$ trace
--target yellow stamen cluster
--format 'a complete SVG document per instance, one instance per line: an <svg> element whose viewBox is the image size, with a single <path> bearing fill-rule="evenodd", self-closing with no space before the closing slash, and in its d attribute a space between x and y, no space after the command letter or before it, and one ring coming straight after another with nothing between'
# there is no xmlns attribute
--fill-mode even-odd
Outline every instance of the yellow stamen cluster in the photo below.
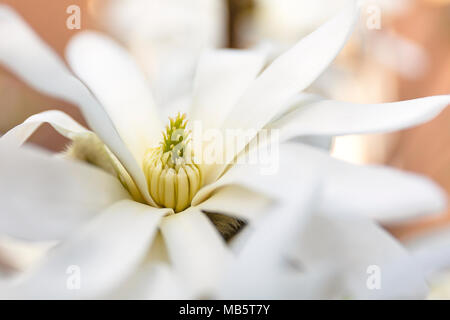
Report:
<svg viewBox="0 0 450 320"><path fill-rule="evenodd" d="M174 118L169 118L170 122L163 134L163 139L159 146L148 150L144 158L143 165L143 169L147 178L150 194L157 204L162 207L173 208L175 212L179 212L187 208L190 204L194 196L201 186L202 178L199 168L192 160L192 152L189 147L190 139L190 133L186 128L187 122L186 115L179 114Z"/></svg>

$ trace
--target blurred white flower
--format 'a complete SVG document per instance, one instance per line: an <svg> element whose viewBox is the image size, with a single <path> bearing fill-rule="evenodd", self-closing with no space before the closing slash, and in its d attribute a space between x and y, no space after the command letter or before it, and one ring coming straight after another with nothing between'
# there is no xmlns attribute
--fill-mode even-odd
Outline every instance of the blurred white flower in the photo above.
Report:
<svg viewBox="0 0 450 320"><path fill-rule="evenodd" d="M155 100L159 105L165 105L164 113L169 113L187 103L192 89L191 85L199 55L205 49L221 47L226 44L227 18L226 1L221 0L110 0L97 3L101 7L97 10L99 19L108 31L124 43L146 74L152 87Z"/></svg>
<svg viewBox="0 0 450 320"><path fill-rule="evenodd" d="M159 146L162 124L145 79L125 50L106 37L92 32L78 33L67 47L67 59L73 74L52 50L38 38L18 16L5 6L0 7L0 62L38 91L70 101L80 107L92 131L82 126L60 111L48 111L31 117L0 138L0 192L2 204L0 232L14 237L36 241L57 240L62 241L21 281L1 292L6 297L33 298L54 298L135 297L142 298L226 296L231 290L219 284L229 267L245 279L252 276L248 266L261 261L261 253L268 252L268 268L261 268L264 274L281 276L276 284L262 282L264 291L249 294L302 295L302 287L291 288L274 265L284 258L284 238L297 235L296 229L305 226L299 259L308 269L288 275L306 280L313 285L318 272L335 275L336 290L324 291L317 283L317 296L340 297L349 293L351 298L372 296L361 292L361 274L352 271L373 263L389 270L387 279L401 279L401 288L390 286L388 297L424 295L424 288L420 273L415 271L404 250L367 217L381 222L401 220L413 216L438 212L445 207L445 196L437 186L425 178L381 167L355 166L330 158L323 149L329 146L330 136L394 130L415 125L431 119L449 103L450 96L437 96L393 103L361 105L328 100L300 93L324 71L344 45L358 16L355 6L351 5L263 69L265 58L257 51L215 50L205 52L199 60L188 117L189 121L200 121L206 128L254 130L237 149L226 149L225 163L195 165L175 161L173 154L165 153L166 140ZM233 159L246 155L246 148L262 129L280 129L279 170L275 175L261 175L258 165L232 163ZM42 123L47 123L73 142L64 157L53 157L32 147L19 148ZM241 238L242 254L235 253L220 235L236 226L236 218L247 222L247 232ZM72 265L80 269L80 290L68 290L66 272ZM178 116L166 130L181 129L184 136L184 119ZM400 277L390 265L407 267L410 273ZM231 289L241 290L230 281ZM68 156L85 162L67 160ZM160 161L166 165L161 172Z"/></svg>

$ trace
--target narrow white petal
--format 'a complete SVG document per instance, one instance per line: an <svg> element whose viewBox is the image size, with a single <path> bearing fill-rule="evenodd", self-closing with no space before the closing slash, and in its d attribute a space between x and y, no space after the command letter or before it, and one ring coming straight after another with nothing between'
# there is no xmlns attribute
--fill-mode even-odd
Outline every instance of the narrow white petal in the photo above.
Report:
<svg viewBox="0 0 450 320"><path fill-rule="evenodd" d="M246 155L242 154L235 164L217 181L204 187L198 191L192 202L193 205L198 205L208 197L216 190L224 186L235 185L241 186L263 194L274 200L283 201L290 201L303 192L307 192L312 184L318 179L323 176L323 160L319 160L317 153L313 148L309 148L298 143L286 143L278 145L276 142L274 148L269 152L267 157L260 156L255 163L245 162ZM267 146L260 146L262 150Z"/></svg>
<svg viewBox="0 0 450 320"><path fill-rule="evenodd" d="M265 58L263 54L255 51L247 51L229 50L211 50L207 51L200 57L196 73L194 88L193 99L190 112L190 118L193 120L199 120L203 122L203 125L209 128L219 128L230 110L262 69Z"/></svg>
<svg viewBox="0 0 450 320"><path fill-rule="evenodd" d="M31 147L24 147L20 149L10 148L2 143L0 147L0 197L1 201L0 220L0 232L20 238L32 240L57 240L63 238L71 231L106 207L119 200L129 198L128 194L117 179L101 170L91 166L76 162L57 158Z"/></svg>
<svg viewBox="0 0 450 320"><path fill-rule="evenodd" d="M60 299L81 299L101 297L117 286L133 272L143 260L150 247L160 221L163 215L168 213L168 209L158 209L129 200L123 200L111 206L49 253L48 257L30 275L22 284L12 288L5 294L9 297L17 298Z"/></svg>
<svg viewBox="0 0 450 320"><path fill-rule="evenodd" d="M190 294L198 297L209 294L219 280L231 257L224 241L209 219L194 206L184 211L164 218L161 224L161 230L169 252L169 256L178 275L183 279L187 289Z"/></svg>
<svg viewBox="0 0 450 320"><path fill-rule="evenodd" d="M8 270L12 270L21 272L25 272L31 268L47 253L56 243L55 241L46 241L42 242L30 241L24 241L4 235L0 236L0 269L5 268Z"/></svg>
<svg viewBox="0 0 450 320"><path fill-rule="evenodd" d="M403 129L429 121L438 115L444 108L450 104L450 95L441 95L389 103L375 104L358 104L328 100L324 100L314 101L308 104L301 101L295 101L292 105L292 110L279 119L268 125L268 128L281 130L282 139L288 139L296 136L315 135L338 135L385 132Z"/></svg>
<svg viewBox="0 0 450 320"><path fill-rule="evenodd" d="M275 206L266 217L261 218L252 225L239 234L233 242L239 242L237 257L228 270L217 292L217 297L227 299L290 299L307 298L325 296L324 290L319 282L324 283L331 279L317 270L312 270L305 275L288 268L288 262L291 258L289 253L299 240L299 236L307 226L318 194L320 185L318 180L305 192L300 193L295 202L290 205ZM319 272L321 277L317 278Z"/></svg>
<svg viewBox="0 0 450 320"><path fill-rule="evenodd" d="M18 146L22 145L44 122L49 124L62 135L72 140L78 136L93 134L93 132L87 129L63 112L56 110L51 110L36 114L31 116L22 123L13 128L3 135L0 139L1 142L12 146Z"/></svg>
<svg viewBox="0 0 450 320"><path fill-rule="evenodd" d="M149 194L142 170L122 140L108 115L103 108L84 85L70 73L63 62L53 50L40 39L22 19L7 6L0 5L0 59L0 63L17 75L32 87L46 94L66 100L80 107L90 127L119 159L135 181L145 199L150 203L154 204Z"/></svg>
<svg viewBox="0 0 450 320"><path fill-rule="evenodd" d="M158 142L162 127L150 90L145 78L126 51L112 40L102 34L93 32L82 32L72 38L67 47L67 61L77 76L84 81L103 105L122 138L133 153L138 162L142 161L145 151Z"/></svg>

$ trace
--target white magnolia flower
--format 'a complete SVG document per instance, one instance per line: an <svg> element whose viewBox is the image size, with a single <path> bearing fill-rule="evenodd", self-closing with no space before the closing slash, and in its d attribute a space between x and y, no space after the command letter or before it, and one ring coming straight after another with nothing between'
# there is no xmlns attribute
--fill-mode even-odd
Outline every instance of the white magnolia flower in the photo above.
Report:
<svg viewBox="0 0 450 320"><path fill-rule="evenodd" d="M169 110L179 108L189 97L196 64L199 56L205 49L223 47L226 43L226 23L227 17L225 0L110 0L106 2L97 2L100 7L97 11L99 19L106 29L123 43L134 57L147 76L153 91L155 101Z"/></svg>
<svg viewBox="0 0 450 320"><path fill-rule="evenodd" d="M269 212L277 232L297 225L291 219L307 220L309 204L313 200L313 219L323 219L302 235L308 241L301 243L308 268L318 272L324 270L359 283L350 272L339 272L340 268L365 265L373 255L375 264L389 265L408 258L404 250L373 224L364 221L369 217L384 222L441 211L445 204L445 198L440 189L427 179L386 168L353 166L330 158L320 146L329 145L331 135L386 131L409 127L431 119L449 103L450 96L438 96L394 103L358 105L298 94L311 84L331 62L347 40L358 14L354 6L350 6L278 58L262 71L265 59L258 52L226 50L208 51L200 58L188 120L201 122L208 128L254 130L254 134L245 138L247 144L263 129L280 129L279 170L275 175L261 175L258 165L231 163L233 158L247 155L244 149L227 150L227 162L214 165L184 163L171 153L162 153L173 144L161 138L162 124L144 78L124 50L102 35L90 32L80 33L72 39L67 49L67 59L71 72L54 52L37 37L16 14L2 5L0 9L0 62L37 90L69 101L79 106L92 130L88 130L60 111L49 111L34 115L1 137L0 150L0 193L2 202L0 232L17 238L35 241L58 240L59 244L22 279L1 293L8 297L45 298L138 297L143 298L223 296L230 292L225 285L217 289L225 269L234 264L246 282L246 261L262 261L235 253L217 230L227 234L239 218L247 223L250 237L238 237L246 249L261 241L258 253L268 244L268 264L282 240L250 232L256 220ZM73 142L63 157L53 157L32 147L17 148L43 123L48 123ZM180 129L184 136L185 119L179 115L166 130ZM73 290L73 270L79 270L81 289ZM342 239L333 256L334 242L325 239ZM301 136L304 143L287 141ZM346 252L355 246L355 256ZM157 165L162 162L166 165L164 171ZM359 215L356 220L343 217ZM68 157L83 161L70 161Z"/></svg>

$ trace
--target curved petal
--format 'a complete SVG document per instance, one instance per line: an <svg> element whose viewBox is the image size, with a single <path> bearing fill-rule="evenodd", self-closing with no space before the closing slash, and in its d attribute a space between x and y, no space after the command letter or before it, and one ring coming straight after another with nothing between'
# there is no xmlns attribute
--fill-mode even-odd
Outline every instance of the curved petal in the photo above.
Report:
<svg viewBox="0 0 450 320"><path fill-rule="evenodd" d="M26 82L30 86L46 94L66 100L80 107L89 125L118 158L133 178L147 202L155 205L149 194L144 175L140 167L122 140L108 115L103 108L82 83L70 73L63 62L54 51L39 38L20 17L7 6L0 5L0 53L0 62Z"/></svg>
<svg viewBox="0 0 450 320"><path fill-rule="evenodd" d="M313 269L322 266L330 266L335 269L336 277L341 278L341 289L333 294L353 299L368 299L421 298L425 297L427 290L424 275L420 267L400 244L370 219L360 215L348 214L343 214L339 216L315 214L307 228L305 228L297 249L300 261L304 263L306 269ZM380 287L377 291L367 285L375 265L376 270L380 270Z"/></svg>
<svg viewBox="0 0 450 320"><path fill-rule="evenodd" d="M123 200L111 206L85 226L76 232L59 246L53 249L45 260L19 285L8 290L7 297L25 299L84 299L101 297L117 286L137 268L149 249L163 215L170 212L166 209L158 209L129 200Z"/></svg>
<svg viewBox="0 0 450 320"><path fill-rule="evenodd" d="M317 214L312 204L318 199L310 198L308 206L307 196L300 206L274 210L274 211L251 231L247 238L220 291L219 298L262 299L296 299L300 298L317 299L326 299L411 298L424 297L427 290L421 270L402 247L384 231L368 219L362 216L344 215L339 217ZM367 284L370 274L366 272L370 266L378 266L381 271L381 290L370 290Z"/></svg>
<svg viewBox="0 0 450 320"><path fill-rule="evenodd" d="M352 31L359 12L356 8L355 2L353 2L337 15L312 33L302 39L293 47L272 62L251 85L228 116L224 124L224 128L261 128L276 115L280 113L282 107L286 107L285 103L296 94L310 85L328 66L332 62L346 42Z"/></svg>
<svg viewBox="0 0 450 320"><path fill-rule="evenodd" d="M140 199L141 202L144 201L141 194L138 190L135 183L126 170L116 157L111 152L95 133L83 127L69 116L61 111L53 110L36 114L30 117L22 123L13 128L0 138L0 142L16 148L21 145L44 123L48 123L62 135L73 141L73 142L62 156L72 159L76 159L93 165L104 170L112 175L116 175L135 199Z"/></svg>
<svg viewBox="0 0 450 320"><path fill-rule="evenodd" d="M323 180L322 200L320 202L320 212L333 214L350 213L365 215L384 223L393 223L417 217L421 215L437 214L446 208L446 197L443 191L429 179L413 174L403 172L385 167L373 166L360 166L347 163L331 157L325 152L315 148L295 143L285 143L280 145L279 153L274 153L273 163L272 167L276 169L271 175L264 175L264 165L236 164L214 183L206 186L199 190L192 202L195 206L207 199L210 194L219 187L233 184L243 186L262 193L281 201L289 201L309 188L310 184L318 177Z"/></svg>
<svg viewBox="0 0 450 320"><path fill-rule="evenodd" d="M205 181L212 182L220 176L228 163L253 139L257 132L278 115L284 113L289 106L287 102L298 93L308 87L327 67L337 55L346 42L352 31L359 12L354 0L344 10L315 31L298 42L295 46L272 62L250 86L241 97L230 112L223 123L223 129L253 130L254 134L250 134L235 145L236 141L225 141L225 150L234 150L235 152L228 152L223 165L216 167L208 171Z"/></svg>
<svg viewBox="0 0 450 320"><path fill-rule="evenodd" d="M62 135L72 140L78 136L94 134L93 132L87 129L63 112L56 110L51 110L40 113L31 116L22 123L13 128L0 137L0 142L10 145L21 146L44 122L49 124Z"/></svg>
<svg viewBox="0 0 450 320"><path fill-rule="evenodd" d="M268 128L281 130L282 139L288 139L296 136L315 135L339 135L369 133L385 132L403 129L429 121L438 115L444 108L450 104L450 95L441 95L389 103L373 104L358 104L328 100L317 100L307 104L300 100L295 101L292 105L293 111L288 112L284 116L270 124Z"/></svg>
<svg viewBox="0 0 450 320"><path fill-rule="evenodd" d="M223 271L231 257L224 241L209 219L195 207L192 207L182 212L164 218L160 226L162 234L169 252L169 256L178 275L183 279L188 293L197 298L210 293L219 280Z"/></svg>
<svg viewBox="0 0 450 320"><path fill-rule="evenodd" d="M137 161L141 163L146 150L158 143L162 128L159 117L150 90L145 78L126 51L118 45L114 41L99 33L91 32L82 32L72 38L67 47L67 60L72 69L87 85L103 105L122 138L133 153Z"/></svg>
<svg viewBox="0 0 450 320"><path fill-rule="evenodd" d="M58 240L65 237L72 230L99 212L106 207L119 200L129 198L128 194L117 179L101 170L81 163L59 159L30 147L24 147L20 149L12 148L2 144L0 148L0 195L1 199L0 222L0 232L20 238L32 240Z"/></svg>
<svg viewBox="0 0 450 320"><path fill-rule="evenodd" d="M198 63L194 85L194 90L190 113L190 119L202 121L203 125L210 128L219 128L230 110L256 77L263 67L265 56L255 51L249 51L225 49L221 50L208 50L201 56Z"/></svg>

